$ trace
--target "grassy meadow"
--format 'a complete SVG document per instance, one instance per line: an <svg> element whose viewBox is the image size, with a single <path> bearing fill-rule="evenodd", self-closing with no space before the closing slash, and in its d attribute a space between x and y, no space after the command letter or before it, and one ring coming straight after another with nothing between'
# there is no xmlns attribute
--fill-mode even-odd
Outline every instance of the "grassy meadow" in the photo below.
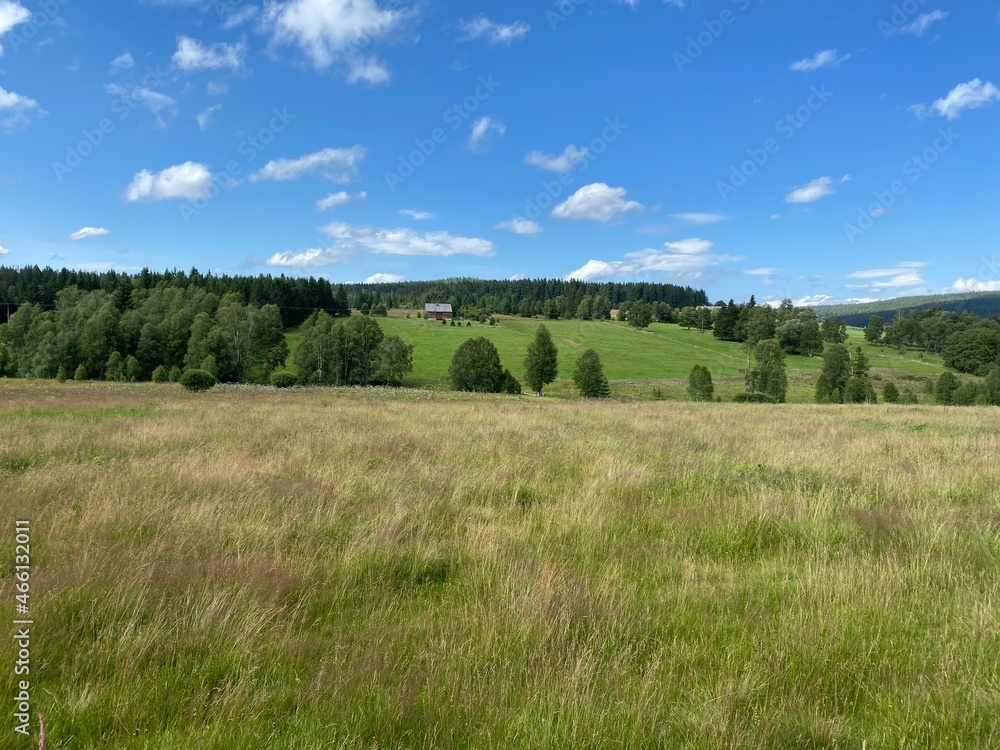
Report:
<svg viewBox="0 0 1000 750"><path fill-rule="evenodd" d="M545 389L548 396L577 396L571 377L577 359L588 347L599 353L614 395L647 400L687 399L687 378L694 364L706 365L714 376L717 392L726 401L745 389L745 355L741 344L718 340L711 333L685 329L676 325L653 323L647 331L639 331L617 322L551 321L500 316L496 327L473 322L472 326L444 326L435 322L403 317L403 311L393 311L393 317L377 318L385 333L397 335L414 346L414 371L403 381L406 386L429 388L449 388L448 369L455 351L468 337L485 336L495 344L503 362L518 378L523 377L523 361L539 324L547 325L559 350L559 380ZM849 329L849 347L861 346L871 361L874 383L879 392L886 381L893 380L899 388L911 388L920 399L934 402L925 390L927 378L936 380L944 370L940 356L915 352L900 354L897 350L866 343L861 329ZM809 403L814 400L815 383L822 368L822 358L786 357L789 382L788 402ZM299 338L295 331L288 334L289 347L293 353Z"/></svg>
<svg viewBox="0 0 1000 750"><path fill-rule="evenodd" d="M1000 746L1000 412L989 408L786 406L568 400L482 396L410 390L272 389L229 385L195 396L175 385L0 381L0 493L9 523L1 542L0 599L13 605L13 518L32 520L33 710L45 714L49 750L405 748L988 748ZM654 349L660 337L678 337L691 348L683 364L649 365L649 373L684 376L700 350L726 358L712 338L672 327L628 335ZM507 321L492 336L508 365L531 324ZM555 338L600 346L601 324L556 323ZM434 379L443 359L417 345L418 378ZM457 329L413 329L413 340L462 336ZM5 695L15 694L9 655L0 682ZM613 379L621 372L610 349L604 360ZM9 723L0 746L15 745Z"/></svg>

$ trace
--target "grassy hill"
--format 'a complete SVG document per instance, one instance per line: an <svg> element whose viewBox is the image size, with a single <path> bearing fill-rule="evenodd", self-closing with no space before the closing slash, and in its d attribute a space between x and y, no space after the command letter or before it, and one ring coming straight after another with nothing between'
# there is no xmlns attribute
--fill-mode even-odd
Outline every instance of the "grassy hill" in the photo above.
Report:
<svg viewBox="0 0 1000 750"><path fill-rule="evenodd" d="M741 344L717 340L711 334L655 322L647 331L639 331L617 322L543 321L539 319L501 318L496 326L473 323L472 327L447 326L423 320L398 316L377 319L387 334L396 334L414 346L414 371L404 384L412 387L448 388L448 368L457 346L470 337L483 336L495 343L504 365L521 378L526 351L540 323L548 326L559 349L559 380L545 391L550 395L576 395L571 379L575 363L584 349L590 348L600 353L614 395L641 398L686 398L686 380L695 363L710 368L719 394L728 399L743 389L744 353ZM898 351L866 344L860 330L850 329L849 345L863 347L871 361L878 388L882 378L922 393L926 377L935 379L944 371L940 357L915 353L900 355ZM789 402L812 402L815 381L822 367L822 359L791 356L786 359L790 385ZM294 350L298 337L292 332L288 345Z"/></svg>
<svg viewBox="0 0 1000 750"><path fill-rule="evenodd" d="M8 517L31 520L32 711L45 715L48 747L81 750L240 750L264 748L365 750L647 748L782 750L796 748L1000 748L1000 655L998 421L996 409L592 402L379 389L274 389L230 385L196 396L175 385L0 380L0 490ZM0 596L14 610L12 523L4 540ZM13 644L0 691L16 696ZM1 743L6 748L37 746L35 738Z"/></svg>

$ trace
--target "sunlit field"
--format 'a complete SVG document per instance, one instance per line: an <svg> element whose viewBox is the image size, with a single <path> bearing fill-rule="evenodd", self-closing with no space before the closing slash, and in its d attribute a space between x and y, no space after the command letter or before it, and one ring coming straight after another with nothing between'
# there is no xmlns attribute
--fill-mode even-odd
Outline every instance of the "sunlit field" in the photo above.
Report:
<svg viewBox="0 0 1000 750"><path fill-rule="evenodd" d="M0 599L12 603L13 518L32 520L33 710L45 715L49 750L320 748L985 748L1000 746L1000 461L1000 418L995 408L771 406L490 397L419 391L223 387L195 396L174 385L83 384L0 380L0 492L8 518ZM15 694L11 668L0 679L5 694Z"/></svg>
<svg viewBox="0 0 1000 750"><path fill-rule="evenodd" d="M587 348L596 350L601 358L614 395L646 400L687 399L686 380L694 365L704 365L712 372L718 394L726 401L745 390L745 353L742 344L718 340L710 333L668 324L653 323L648 330L638 331L619 322L567 321L499 317L495 326L474 322L453 327L430 321L402 317L404 313L396 310L391 318L377 318L385 333L397 335L412 345L414 370L403 382L409 387L448 388L448 369L453 355L463 341L475 336L486 336L497 348L503 363L518 377L522 376L525 355L539 325L547 325L559 350L559 379L545 390L549 395L569 397L578 395L571 378L576 361ZM944 372L941 357L916 351L900 352L889 347L866 344L861 329L849 329L848 347L861 346L871 363L874 383L879 393L886 382L893 381L899 389L910 388L921 401L934 402L926 387ZM786 365L789 381L788 402L813 403L815 384L824 363L821 357L787 356ZM292 352L298 345L298 333L293 331L287 337Z"/></svg>

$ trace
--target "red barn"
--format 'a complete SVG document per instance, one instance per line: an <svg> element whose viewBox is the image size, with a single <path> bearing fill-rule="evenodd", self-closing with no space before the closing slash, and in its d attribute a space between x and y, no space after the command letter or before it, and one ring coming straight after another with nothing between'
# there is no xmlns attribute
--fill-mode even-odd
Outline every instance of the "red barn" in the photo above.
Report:
<svg viewBox="0 0 1000 750"><path fill-rule="evenodd" d="M450 320L454 318L452 304L434 304L430 303L425 305L425 317L429 320Z"/></svg>

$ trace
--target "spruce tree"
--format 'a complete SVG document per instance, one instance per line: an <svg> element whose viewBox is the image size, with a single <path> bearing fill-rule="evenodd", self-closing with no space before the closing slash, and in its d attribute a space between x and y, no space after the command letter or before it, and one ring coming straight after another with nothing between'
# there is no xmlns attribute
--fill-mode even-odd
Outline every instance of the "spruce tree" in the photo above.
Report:
<svg viewBox="0 0 1000 750"><path fill-rule="evenodd" d="M536 331L535 339L529 347L524 365L525 369L525 378L529 386L538 396L542 395L543 387L556 379L558 368L557 361L558 351L549 331L546 326L540 325Z"/></svg>
<svg viewBox="0 0 1000 750"><path fill-rule="evenodd" d="M609 384L603 373L603 366L599 356L594 350L587 350L578 360L573 377L575 383L583 398L605 398L611 395Z"/></svg>

